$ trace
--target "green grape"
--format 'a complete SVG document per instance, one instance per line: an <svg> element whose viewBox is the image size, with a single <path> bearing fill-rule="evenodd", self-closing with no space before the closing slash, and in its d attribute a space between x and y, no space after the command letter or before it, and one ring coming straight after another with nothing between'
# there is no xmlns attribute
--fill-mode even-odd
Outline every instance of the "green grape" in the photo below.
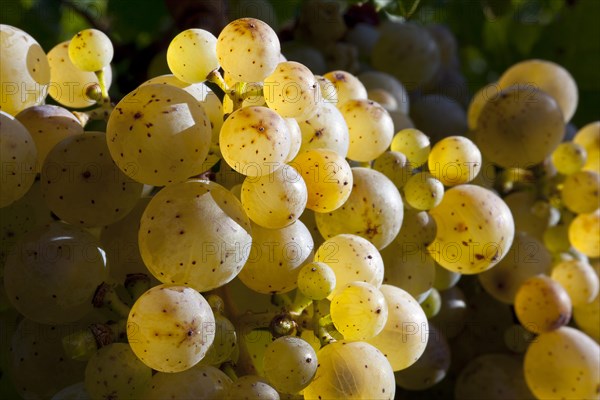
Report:
<svg viewBox="0 0 600 400"><path fill-rule="evenodd" d="M572 309L572 304L568 294L565 290L559 283L548 277L543 275L537 275L525 280L519 288L515 296L514 305L516 315L520 323L527 329L532 332L539 334L557 329L568 323L571 317Z"/></svg>
<svg viewBox="0 0 600 400"><path fill-rule="evenodd" d="M588 123L578 131L573 139L573 142L583 147L587 154L587 161L582 169L600 173L600 121Z"/></svg>
<svg viewBox="0 0 600 400"><path fill-rule="evenodd" d="M164 283L172 283L190 286L202 292L217 288L232 280L240 271L248 258L252 240L250 223L239 201L235 196L217 183L199 180L191 180L186 182L167 186L155 195L147 206L141 219L138 239L141 256L149 271L159 280Z"/></svg>
<svg viewBox="0 0 600 400"><path fill-rule="evenodd" d="M564 261L554 266L551 273L551 278L562 286L570 297L573 307L582 306L591 302L598 295L599 289L599 283L598 276L593 269L588 263L577 260Z"/></svg>
<svg viewBox="0 0 600 400"><path fill-rule="evenodd" d="M237 335L234 326L231 321L224 316L213 309L215 312L215 318L214 339L205 356L200 362L199 365L208 365L219 366L224 362L230 360L232 354L236 351L237 343Z"/></svg>
<svg viewBox="0 0 600 400"><path fill-rule="evenodd" d="M269 400L279 400L280 398L279 394L273 387L266 383L262 377L254 375L246 375L239 378L226 388L223 399L226 400L252 399Z"/></svg>
<svg viewBox="0 0 600 400"><path fill-rule="evenodd" d="M131 179L118 169L109 153L105 134L98 132L88 132L84 134L66 137L52 149L46 158L41 174L42 194L48 206L58 217L67 222L81 226L90 227L106 225L117 221L127 215L139 200L143 189L143 185Z"/></svg>
<svg viewBox="0 0 600 400"><path fill-rule="evenodd" d="M359 236L350 234L339 234L329 239L319 246L314 256L314 261L327 264L333 271L335 275L336 288L341 288L355 281L362 281L379 288L383 282L384 268L383 260L377 248L369 241ZM332 294L327 297L332 300Z"/></svg>
<svg viewBox="0 0 600 400"><path fill-rule="evenodd" d="M182 81L192 83L204 82L210 72L219 68L219 62L217 58L216 50L217 38L211 33L202 29L187 29L176 36L170 43L167 52L167 60L169 68L176 77Z"/></svg>
<svg viewBox="0 0 600 400"><path fill-rule="evenodd" d="M563 142L552 152L552 163L558 172L565 175L569 175L580 171L586 163L587 155L586 151L584 147L574 142Z"/></svg>
<svg viewBox="0 0 600 400"><path fill-rule="evenodd" d="M38 153L35 142L29 132L21 122L3 111L0 111L0 159L2 159L2 183L0 191L0 208L5 207L18 200L24 196L33 184L35 178L36 162Z"/></svg>
<svg viewBox="0 0 600 400"><path fill-rule="evenodd" d="M592 301L586 304L575 306L573 310L573 316L577 326L585 333L600 343L600 296L596 296Z"/></svg>
<svg viewBox="0 0 600 400"><path fill-rule="evenodd" d="M524 363L524 372L527 385L536 397L540 399L558 399L562 398L581 399L597 399L600 371L600 346L585 334L573 328L563 327L557 330L541 334L529 347L526 353Z"/></svg>
<svg viewBox="0 0 600 400"><path fill-rule="evenodd" d="M394 373L396 384L402 388L410 390L425 390L435 385L444 379L449 368L451 355L449 346L447 341L443 334L434 325L430 324L427 344L423 353L416 362L407 368Z"/></svg>
<svg viewBox="0 0 600 400"><path fill-rule="evenodd" d="M565 125L560 107L552 97L544 92L530 87L520 87L514 86L501 91L496 99L485 104L479 116L477 127L474 133L474 141L484 157L504 168L516 167L527 168L544 161L560 143L564 135Z"/></svg>
<svg viewBox="0 0 600 400"><path fill-rule="evenodd" d="M84 382L86 390L92 399L133 399L142 398L141 394L146 388L150 382L152 377L152 370L138 359L128 344L124 343L113 343L99 349L90 359L86 364Z"/></svg>
<svg viewBox="0 0 600 400"><path fill-rule="evenodd" d="M278 37L271 27L259 20L252 18L240 18L229 23L219 34L216 49L219 63L225 71L238 81L247 82L261 82L274 71L280 60L280 45Z"/></svg>
<svg viewBox="0 0 600 400"><path fill-rule="evenodd" d="M253 177L266 175L271 173L282 166L288 156L290 148L290 140L285 120L274 111L262 106L253 106L240 109L231 114L223 124L220 134L220 147L223 158L232 168L244 175Z"/></svg>
<svg viewBox="0 0 600 400"><path fill-rule="evenodd" d="M391 150L405 154L412 168L418 168L427 162L431 150L429 138L422 132L416 129L408 128L397 132L393 138L391 144Z"/></svg>
<svg viewBox="0 0 600 400"><path fill-rule="evenodd" d="M47 155L57 143L69 136L79 135L83 133L83 127L77 118L70 112L64 108L52 105L41 105L28 108L20 112L16 117L30 133L36 145L38 154L37 155L36 172L41 172L43 163Z"/></svg>
<svg viewBox="0 0 600 400"><path fill-rule="evenodd" d="M427 297L421 302L421 306L427 318L430 319L436 316L439 312L441 308L441 298L440 294L436 288L432 288Z"/></svg>
<svg viewBox="0 0 600 400"><path fill-rule="evenodd" d="M374 160L382 154L389 147L394 135L394 127L393 122L387 111L379 104L367 99L349 100L339 107L340 111L348 125L349 139L350 142L347 157L352 160L365 162Z"/></svg>
<svg viewBox="0 0 600 400"><path fill-rule="evenodd" d="M372 51L371 57L372 65L377 69L393 75L409 90L414 90L430 80L440 67L440 51L434 39L426 29L412 22L388 22L380 27L380 36Z"/></svg>
<svg viewBox="0 0 600 400"><path fill-rule="evenodd" d="M373 338L381 332L386 324L388 317L388 307L385 296L374 286L365 282L356 281L343 286L339 286L332 298L331 303L331 318L336 329L343 335L346 340L365 340Z"/></svg>
<svg viewBox="0 0 600 400"><path fill-rule="evenodd" d="M463 136L468 130L467 116L462 106L455 100L442 94L436 94L424 95L411 103L411 111L410 115L411 119L414 123L422 132L426 132L433 143L437 142L449 136ZM443 118L431 118L437 115L443 115Z"/></svg>
<svg viewBox="0 0 600 400"><path fill-rule="evenodd" d="M409 97L406 89L400 81L393 76L387 73L373 70L374 71L365 71L358 75L358 79L362 82L367 90L379 89L383 89L392 95L396 102L397 107L396 111L404 115L408 115L409 111ZM394 131L399 131L399 128Z"/></svg>
<svg viewBox="0 0 600 400"><path fill-rule="evenodd" d="M306 208L319 213L331 212L342 206L347 200L351 194L354 180L351 168L345 158L334 151L326 149L313 149L300 152L290 165L296 169L303 179L306 185L308 193Z"/></svg>
<svg viewBox="0 0 600 400"><path fill-rule="evenodd" d="M478 400L482 399L497 400L511 399L530 400L535 399L529 390L525 381L525 376L523 375L521 361L517 357L506 354L486 354L474 359L461 371L455 386L455 400Z"/></svg>
<svg viewBox="0 0 600 400"><path fill-rule="evenodd" d="M302 134L301 129L298 122L293 118L284 118L286 123L290 140L290 149L287 157L286 158L285 162L289 162L293 160L299 152L301 148L302 144Z"/></svg>
<svg viewBox="0 0 600 400"><path fill-rule="evenodd" d="M211 141L211 125L203 106L192 95L177 87L163 84L153 84L141 86L127 95L119 102L110 116L107 127L107 140L110 152L117 165L125 174L139 182L155 186L159 186L183 181L191 176L204 172L204 164Z"/></svg>
<svg viewBox="0 0 600 400"><path fill-rule="evenodd" d="M81 228L58 222L53 222L29 232L24 236L6 262L4 274L4 285L9 299L14 307L28 318L41 323L66 323L76 321L92 310L91 301L96 289L108 276L105 255L98 242L91 234Z"/></svg>
<svg viewBox="0 0 600 400"><path fill-rule="evenodd" d="M535 334L529 332L526 328L519 324L514 324L507 328L504 333L504 342L506 346L511 352L520 354L525 353L528 347L535 338Z"/></svg>
<svg viewBox="0 0 600 400"><path fill-rule="evenodd" d="M467 112L468 128L473 132L477 127L478 119L482 109L488 101L496 101L498 97L499 91L501 90L497 83L489 83L481 88L474 94L468 107Z"/></svg>
<svg viewBox="0 0 600 400"><path fill-rule="evenodd" d="M431 174L447 186L453 186L470 182L479 174L482 163L481 153L475 144L470 140L461 136L450 136L439 141L432 149L428 158L428 166Z"/></svg>
<svg viewBox="0 0 600 400"><path fill-rule="evenodd" d="M403 153L395 151L386 151L373 161L372 168L377 171L383 174L394 183L397 188L400 189L406 184L412 173L412 167L408 161L407 157Z"/></svg>
<svg viewBox="0 0 600 400"><path fill-rule="evenodd" d="M456 186L446 191L441 203L429 212L436 222L437 228L436 238L428 247L435 261L443 267L462 274L473 274L480 273L492 267L502 260L509 250L512 244L514 235L514 222L509 209L502 199L489 190L476 186L467 184Z"/></svg>
<svg viewBox="0 0 600 400"><path fill-rule="evenodd" d="M214 330L215 322L214 315L208 303L200 293L193 289L185 286L160 285L152 288L139 297L131 308L127 323L127 337L133 351L142 362L151 368L161 372L178 372L186 370L197 364L205 355L214 340Z"/></svg>
<svg viewBox="0 0 600 400"><path fill-rule="evenodd" d="M47 56L50 68L50 84L48 88L48 93L51 98L60 104L66 107L79 108L84 108L95 104L96 101L88 96L88 90L95 88L99 88L99 81L97 76L92 72L83 71L76 67L71 61L69 57L69 48L70 40L57 45L49 51ZM112 81L112 70L109 64L103 68L104 85L108 89L110 88Z"/></svg>
<svg viewBox="0 0 600 400"><path fill-rule="evenodd" d="M27 33L17 28L0 23L0 56L2 62L0 66L0 83L2 87L2 95L0 99L0 110L13 116L25 109L32 106L42 104L46 96L50 79L50 69L46 55L42 48L34 38Z"/></svg>
<svg viewBox="0 0 600 400"><path fill-rule="evenodd" d="M561 224L556 225L548 227L544 232L543 237L543 242L545 246L550 252L555 254L568 251L572 247L569 241L568 232L568 226Z"/></svg>
<svg viewBox="0 0 600 400"><path fill-rule="evenodd" d="M64 352L62 345L63 337L73 333L85 326L78 324L73 324L60 326L40 324L26 318L22 319L13 335L10 344L10 352L11 362L8 373L11 378L15 388L21 397L27 399L48 399L64 387L83 380L85 366L81 362L70 359ZM9 337L2 339L8 341Z"/></svg>
<svg viewBox="0 0 600 400"><path fill-rule="evenodd" d="M452 339L458 336L463 330L466 324L468 315L467 300L466 296L460 288L456 286L453 286L440 292L442 302L440 311L430 322L440 329L446 338Z"/></svg>
<svg viewBox="0 0 600 400"><path fill-rule="evenodd" d="M329 103L335 105L338 103L338 95L336 86L334 85L332 81L320 75L315 75L316 80L319 84L322 98L325 103ZM313 68L309 68L313 71L316 70Z"/></svg>
<svg viewBox="0 0 600 400"><path fill-rule="evenodd" d="M317 354L319 363L315 377L310 384L304 391L305 400L330 399L393 399L395 394L395 386L393 370L383 354L376 347L364 342L337 341L322 348Z"/></svg>
<svg viewBox="0 0 600 400"><path fill-rule="evenodd" d="M298 171L289 165L285 165L270 174L257 177L247 177L242 185L241 192L241 202L249 218L255 223L265 228L278 229L289 225L296 221L305 209L308 197L307 186Z"/></svg>
<svg viewBox="0 0 600 400"><path fill-rule="evenodd" d="M375 102L379 104L389 112L397 110L398 106L395 97L393 97L391 93L384 89L371 89L367 91L368 99Z"/></svg>
<svg viewBox="0 0 600 400"><path fill-rule="evenodd" d="M511 248L506 255L495 267L484 272L478 275L479 282L488 293L497 300L507 304L514 303L516 293L525 280L536 275L549 273L552 262L552 258L549 252L540 241L524 232L516 232Z"/></svg>
<svg viewBox="0 0 600 400"><path fill-rule="evenodd" d="M349 146L349 141L348 126L343 116L333 103L326 102L320 104L316 114L310 118L300 121L299 125L302 135L302 143L300 153L306 150L319 149L327 149L335 152L342 157L346 157Z"/></svg>
<svg viewBox="0 0 600 400"><path fill-rule="evenodd" d="M231 385L231 379L224 373L215 367L209 366L197 366L185 371L174 373L168 373L160 372L153 375L148 389L144 394L144 398L155 400L161 399L180 400L188 400L193 398L211 400L215 400L222 399L229 385Z"/></svg>
<svg viewBox="0 0 600 400"><path fill-rule="evenodd" d="M267 105L281 116L287 118L307 119L316 114L318 108L318 104L321 100L320 87L313 74L306 66L294 61L286 61L278 64L274 72L264 79L264 97Z"/></svg>
<svg viewBox="0 0 600 400"><path fill-rule="evenodd" d="M337 103L335 103L339 109L341 107L349 100L367 100L367 90L358 78L352 74L348 72L340 70L331 71L323 75L323 77L332 83L335 88Z"/></svg>
<svg viewBox="0 0 600 400"><path fill-rule="evenodd" d="M297 281L299 291L308 298L314 300L321 300L330 296L336 288L336 275L334 270L325 263L316 261L305 265L300 270Z"/></svg>
<svg viewBox="0 0 600 400"><path fill-rule="evenodd" d="M384 175L374 170L365 168L352 168L353 179L352 190L346 202L339 208L332 212L315 214L318 228L324 238L328 239L343 233L351 233L366 238L379 249L385 248L397 235L402 224L404 209L401 196L394 184Z"/></svg>
<svg viewBox="0 0 600 400"><path fill-rule="evenodd" d="M300 338L289 336L285 336L277 339L268 346L264 355L265 375L272 386L280 392L291 394L299 392L309 384L314 376L317 369L318 362L316 353L309 343Z"/></svg>
<svg viewBox="0 0 600 400"><path fill-rule="evenodd" d="M574 248L578 251L589 257L600 258L600 210L597 210L588 214L580 214L569 224L568 232L569 240Z"/></svg>
<svg viewBox="0 0 600 400"><path fill-rule="evenodd" d="M55 394L50 400L90 400L92 399L85 389L84 382L79 382L64 388Z"/></svg>
<svg viewBox="0 0 600 400"><path fill-rule="evenodd" d="M386 356L394 371L402 370L414 364L424 352L428 339L429 334L427 317L418 302L410 294L398 287L386 284L381 286L380 291L384 295L388 310L388 317L382 332L367 341L377 348Z"/></svg>
<svg viewBox="0 0 600 400"><path fill-rule="evenodd" d="M408 179L404 187L404 197L408 205L420 211L429 210L437 206L442 200L444 193L444 184L427 172L419 172Z"/></svg>
<svg viewBox="0 0 600 400"><path fill-rule="evenodd" d="M414 129L415 125L409 116L398 111L388 112L393 121L394 125L394 131L399 132L406 129Z"/></svg>
<svg viewBox="0 0 600 400"><path fill-rule="evenodd" d="M574 114L578 103L578 90L576 82L568 71L560 65L550 61L535 59L530 59L515 64L505 71L498 81L498 85L503 88L507 88L513 85L519 85L536 88L543 91L553 97L559 105L565 122L568 122Z"/></svg>
<svg viewBox="0 0 600 400"><path fill-rule="evenodd" d="M515 227L515 231L522 231L539 240L543 240L544 233L551 224L553 209L552 207L542 207L542 212L533 212L539 204L535 193L531 191L515 191L508 195L503 199L509 208L514 219Z"/></svg>
<svg viewBox="0 0 600 400"><path fill-rule="evenodd" d="M447 269L442 267L436 263L435 266L435 276L433 284L433 288L434 288L440 291L448 290L456 285L460 279L462 275L456 272Z"/></svg>
<svg viewBox="0 0 600 400"><path fill-rule="evenodd" d="M431 256L426 253L424 248L420 245L414 242L400 242L397 237L394 242L382 250L381 254L385 265L384 283L400 287L414 297L420 302L426 298L432 289L435 273L435 263ZM402 227L406 226L410 223L406 221Z"/></svg>
<svg viewBox="0 0 600 400"><path fill-rule="evenodd" d="M68 52L70 60L77 68L83 71L92 72L100 71L105 67L109 65L113 58L114 50L112 43L108 36L102 32L96 29L86 29L77 33L71 40L68 47Z"/></svg>
<svg viewBox="0 0 600 400"><path fill-rule="evenodd" d="M561 197L564 204L568 209L577 214L589 213L599 208L600 202L600 174L592 171L580 171L570 175L565 179L561 193Z"/></svg>
<svg viewBox="0 0 600 400"><path fill-rule="evenodd" d="M248 287L257 292L266 294L273 293L286 293L297 287L297 278L300 270L312 253L314 244L310 233L301 221L297 220L292 224L280 229L267 229L256 225L252 225L252 244L247 261L239 275L240 280Z"/></svg>

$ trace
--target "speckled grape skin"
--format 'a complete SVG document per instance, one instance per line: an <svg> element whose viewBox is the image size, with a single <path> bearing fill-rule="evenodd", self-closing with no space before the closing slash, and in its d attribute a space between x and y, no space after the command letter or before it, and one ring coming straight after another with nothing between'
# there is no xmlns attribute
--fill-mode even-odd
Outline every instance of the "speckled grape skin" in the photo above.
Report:
<svg viewBox="0 0 600 400"><path fill-rule="evenodd" d="M252 18L240 18L229 23L219 34L216 49L219 62L223 69L237 81L246 82L261 82L274 71L280 60L281 49L278 37L271 27L259 20Z"/></svg>
<svg viewBox="0 0 600 400"><path fill-rule="evenodd" d="M230 281L239 273L247 259L252 241L250 223L239 201L235 196L217 183L199 180L192 180L168 186L152 198L141 219L138 239L141 253L145 264L155 277L164 283L172 283L190 286L202 292L219 287Z"/></svg>
<svg viewBox="0 0 600 400"><path fill-rule="evenodd" d="M86 29L77 33L71 40L69 44L69 58L74 65L81 70L89 72L101 71L105 66L109 65L112 60L114 53L113 45L107 35L96 29Z"/></svg>
<svg viewBox="0 0 600 400"><path fill-rule="evenodd" d="M561 193L561 197L564 204L567 208L577 214L594 212L599 207L600 203L600 174L592 171L581 171L570 175L565 179Z"/></svg>
<svg viewBox="0 0 600 400"><path fill-rule="evenodd" d="M304 392L304 398L308 400L329 399L333 398L340 399L393 399L395 394L395 384L393 370L383 354L369 343L360 342L337 341L322 348L317 354L319 365L314 379Z"/></svg>
<svg viewBox="0 0 600 400"><path fill-rule="evenodd" d="M200 293L189 287L169 285L160 285L152 288L143 294L132 306L127 322L127 335L129 343L137 357L148 366L161 372L177 372L184 371L194 366L203 358L214 339L214 315L208 303Z"/></svg>
<svg viewBox="0 0 600 400"><path fill-rule="evenodd" d="M525 378L528 386L537 398L550 399L598 399L600 384L600 348L598 344L582 332L570 327L563 327L558 330L542 334L536 338L529 347L525 355L524 366Z"/></svg>
<svg viewBox="0 0 600 400"><path fill-rule="evenodd" d="M282 167L288 156L290 147L290 139L285 120L274 111L262 106L252 106L239 109L230 115L222 126L220 136L220 146L223 159L236 171L247 176L260 176L269 174Z"/></svg>
<svg viewBox="0 0 600 400"><path fill-rule="evenodd" d="M600 210L595 211L587 214L580 214L573 220L569 226L568 231L569 240L574 248L589 257L600 257Z"/></svg>
<svg viewBox="0 0 600 400"><path fill-rule="evenodd" d="M87 132L84 134L68 137L56 145L47 156L41 173L42 194L49 208L63 220L72 224L88 227L101 226L113 223L126 216L133 208L141 196L143 185L126 176L115 164L107 147L105 134L100 132Z"/></svg>
<svg viewBox="0 0 600 400"><path fill-rule="evenodd" d="M587 304L573 308L573 317L577 327L598 342L600 342L600 295Z"/></svg>
<svg viewBox="0 0 600 400"><path fill-rule="evenodd" d="M502 260L512 245L515 230L512 216L509 209L502 199L489 190L473 185L466 184L453 187L446 192L441 203L429 212L436 222L437 228L436 238L428 247L429 251L437 262L446 269L463 274L474 274L482 272L492 267Z"/></svg>
<svg viewBox="0 0 600 400"><path fill-rule="evenodd" d="M482 163L482 157L480 152L476 145L469 139L461 136L451 136L441 140L432 148L428 158L428 164L429 170L433 176L439 180L446 186L453 186L470 182L479 174Z"/></svg>
<svg viewBox="0 0 600 400"><path fill-rule="evenodd" d="M334 151L342 157L346 157L349 146L349 141L348 126L339 110L333 104L326 102L320 104L315 115L308 119L299 121L299 125L302 135L302 143L300 151L322 148Z"/></svg>
<svg viewBox="0 0 600 400"><path fill-rule="evenodd" d="M196 83L205 81L209 73L214 70L219 68L216 52L216 48L217 38L211 33L202 29L187 29L176 36L169 45L167 52L167 61L170 69L177 78L185 82Z"/></svg>
<svg viewBox="0 0 600 400"><path fill-rule="evenodd" d="M565 125L561 111L555 100L546 93L531 88L511 87L502 91L494 101L488 101L482 109L478 119L477 127L474 133L474 141L485 158L498 165L506 168L513 167L528 168L543 161L560 143L564 135Z"/></svg>
<svg viewBox="0 0 600 400"><path fill-rule="evenodd" d="M563 142L555 149L551 156L552 163L558 172L565 175L569 175L579 171L583 168L586 163L587 157L587 153L584 147L574 142Z"/></svg>
<svg viewBox="0 0 600 400"><path fill-rule="evenodd" d="M316 371L318 362L315 351L308 342L300 338L289 336L284 336L273 341L266 349L263 359L263 364L265 367L265 374L271 384L275 388L281 392L291 394L299 392L309 384L313 377Z"/></svg>
<svg viewBox="0 0 600 400"><path fill-rule="evenodd" d="M326 73L323 77L332 83L336 90L337 98L337 107L341 107L345 103L350 100L357 99L367 99L367 90L357 77L346 71L338 70Z"/></svg>
<svg viewBox="0 0 600 400"><path fill-rule="evenodd" d="M324 263L316 261L303 266L298 276L298 290L304 295L310 299L315 300L321 300L326 298L331 295L331 294L336 287L336 276L334 271L331 267Z"/></svg>
<svg viewBox="0 0 600 400"><path fill-rule="evenodd" d="M222 399L228 386L232 383L230 378L224 373L215 367L209 366L196 366L180 373L157 373L153 376L148 389L144 394L145 399L153 399L188 400L194 398L198 398L210 400L218 400Z"/></svg>
<svg viewBox="0 0 600 400"><path fill-rule="evenodd" d="M412 167L408 161L407 157L403 153L395 151L386 151L373 161L372 166L373 169L383 174L387 177L395 184L398 189L402 188L410 177L412 173Z"/></svg>
<svg viewBox="0 0 600 400"><path fill-rule="evenodd" d="M339 208L332 212L316 214L316 220L319 231L326 239L342 233L349 233L361 236L372 242L379 249L383 249L396 237L401 228L404 212L403 201L395 185L384 175L374 170L365 168L352 168L353 182L352 191L347 201Z"/></svg>
<svg viewBox="0 0 600 400"><path fill-rule="evenodd" d="M288 61L278 64L274 72L264 79L264 95L267 105L281 116L287 118L293 117L294 118L304 119L309 118L315 114L321 100L320 87L316 79L310 70L305 66L297 62L291 61Z"/></svg>
<svg viewBox="0 0 600 400"><path fill-rule="evenodd" d="M426 163L431 150L431 146L430 139L422 132L416 129L410 128L399 130L393 138L390 146L392 151L396 151L404 154L407 158L412 168L416 168Z"/></svg>
<svg viewBox="0 0 600 400"><path fill-rule="evenodd" d="M110 116L107 127L107 141L111 155L121 170L127 175L139 182L156 186L161 186L183 181L190 177L204 172L204 162L208 153L211 140L211 124L201 104L192 95L177 87L161 84L142 85L126 96L119 102Z"/></svg>
<svg viewBox="0 0 600 400"><path fill-rule="evenodd" d="M544 275L537 275L526 280L519 288L515 296L514 305L517 317L522 325L528 330L537 334L554 330L568 323L571 317L572 309L572 303L567 293L559 283Z"/></svg>
<svg viewBox="0 0 600 400"><path fill-rule="evenodd" d="M340 110L348 126L349 137L350 141L347 157L352 160L365 162L373 160L380 156L391 144L394 133L394 124L389 114L382 106L375 102L370 100L351 100L344 103L340 108Z"/></svg>
<svg viewBox="0 0 600 400"><path fill-rule="evenodd" d="M594 172L600 173L600 121L595 121L586 125L579 130L573 139L573 142L582 146L585 148L587 155L587 160L583 168L585 170L596 171Z"/></svg>
<svg viewBox="0 0 600 400"><path fill-rule="evenodd" d="M428 210L438 205L442 200L444 192L444 186L440 181L427 172L419 172L409 178L404 187L404 198L407 204L417 210Z"/></svg>
<svg viewBox="0 0 600 400"><path fill-rule="evenodd" d="M246 375L239 378L226 389L224 400L252 400L256 399L265 400L279 400L280 398L279 394L273 387L269 385L263 377L255 375Z"/></svg>
<svg viewBox="0 0 600 400"><path fill-rule="evenodd" d="M588 263L578 260L568 260L555 265L552 269L551 278L557 282L565 289L569 296L574 307L583 306L591 302L598 295L599 285L598 276L593 269Z"/></svg>
<svg viewBox="0 0 600 400"><path fill-rule="evenodd" d="M302 133L298 123L295 119L291 118L284 118L288 129L288 133L290 140L290 149L288 154L286 158L286 162L289 162L293 160L299 152L302 145Z"/></svg>

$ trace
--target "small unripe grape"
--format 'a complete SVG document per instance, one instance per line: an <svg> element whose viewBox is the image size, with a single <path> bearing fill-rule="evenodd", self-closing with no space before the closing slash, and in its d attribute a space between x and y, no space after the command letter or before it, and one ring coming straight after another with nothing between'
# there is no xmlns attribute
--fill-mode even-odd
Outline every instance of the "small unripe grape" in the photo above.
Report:
<svg viewBox="0 0 600 400"><path fill-rule="evenodd" d="M311 381L316 373L318 362L316 353L309 343L302 339L291 336L285 336L277 339L270 344L266 349L263 360L263 364L265 368L265 374L270 383L280 392L292 394L300 391L306 387Z"/></svg>
<svg viewBox="0 0 600 400"><path fill-rule="evenodd" d="M422 307L425 314L428 319L435 317L439 312L441 308L441 298L440 294L436 288L432 288L429 294L421 304L421 308Z"/></svg>
<svg viewBox="0 0 600 400"><path fill-rule="evenodd" d="M412 207L418 210L430 210L439 204L442 200L444 193L444 186L440 181L427 172L420 172L410 177L404 187L404 194L406 202Z"/></svg>
<svg viewBox="0 0 600 400"><path fill-rule="evenodd" d="M321 300L326 298L331 295L336 286L336 276L334 270L326 264L322 262L312 262L302 267L298 276L298 290L309 299L316 300Z"/></svg>

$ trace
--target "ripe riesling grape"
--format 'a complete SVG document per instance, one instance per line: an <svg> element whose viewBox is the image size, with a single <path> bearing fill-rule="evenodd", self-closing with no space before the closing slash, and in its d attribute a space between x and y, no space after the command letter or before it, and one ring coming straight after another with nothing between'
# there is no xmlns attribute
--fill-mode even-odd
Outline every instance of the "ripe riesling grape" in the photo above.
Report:
<svg viewBox="0 0 600 400"><path fill-rule="evenodd" d="M79 69L83 71L92 72L100 71L105 67L109 65L112 60L114 53L114 49L111 41L107 35L96 29L86 29L77 33L71 40L68 47L69 58L74 65Z"/></svg>
<svg viewBox="0 0 600 400"><path fill-rule="evenodd" d="M217 57L216 50L217 38L211 33L202 29L188 29L178 34L171 42L167 50L167 60L169 68L174 75L182 81L190 83L197 83L205 81L210 72L219 68L219 63Z"/></svg>

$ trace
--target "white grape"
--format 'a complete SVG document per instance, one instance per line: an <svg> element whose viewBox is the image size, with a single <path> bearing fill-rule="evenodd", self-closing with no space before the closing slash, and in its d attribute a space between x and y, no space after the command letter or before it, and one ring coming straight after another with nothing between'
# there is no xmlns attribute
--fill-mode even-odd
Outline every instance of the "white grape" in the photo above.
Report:
<svg viewBox="0 0 600 400"><path fill-rule="evenodd" d="M106 34L96 29L86 29L77 33L71 40L69 44L69 57L72 63L79 69L83 71L92 72L100 71L105 67L109 65L112 60L114 53L114 49L111 41Z"/></svg>
<svg viewBox="0 0 600 400"><path fill-rule="evenodd" d="M202 29L188 29L178 34L171 42L167 50L167 61L170 69L177 78L185 82L194 83L204 82L210 72L219 68L219 63L217 58L216 49L217 38L211 33Z"/></svg>

